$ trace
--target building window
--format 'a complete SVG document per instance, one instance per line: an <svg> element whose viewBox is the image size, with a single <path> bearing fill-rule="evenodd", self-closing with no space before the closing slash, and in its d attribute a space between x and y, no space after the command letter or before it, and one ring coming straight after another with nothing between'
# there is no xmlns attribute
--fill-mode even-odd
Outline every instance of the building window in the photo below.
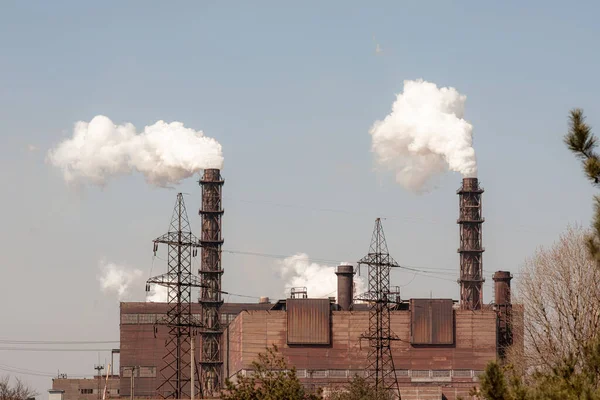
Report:
<svg viewBox="0 0 600 400"><path fill-rule="evenodd" d="M231 313L224 313L220 315L220 321L222 325L227 325L231 323L237 316L239 314Z"/></svg>
<svg viewBox="0 0 600 400"><path fill-rule="evenodd" d="M83 394L93 394L94 390L95 389L80 389L80 393Z"/></svg>
<svg viewBox="0 0 600 400"><path fill-rule="evenodd" d="M121 314L121 324L153 324L157 322L163 322L168 320L167 314L147 314Z"/></svg>
<svg viewBox="0 0 600 400"><path fill-rule="evenodd" d="M143 324L152 324L156 322L156 314L139 314L138 319L138 323Z"/></svg>
<svg viewBox="0 0 600 400"><path fill-rule="evenodd" d="M138 322L138 314L122 314L121 317L121 323L124 324L137 324Z"/></svg>
<svg viewBox="0 0 600 400"><path fill-rule="evenodd" d="M150 367L143 366L139 367L139 372L138 376L141 377L156 377L156 367Z"/></svg>

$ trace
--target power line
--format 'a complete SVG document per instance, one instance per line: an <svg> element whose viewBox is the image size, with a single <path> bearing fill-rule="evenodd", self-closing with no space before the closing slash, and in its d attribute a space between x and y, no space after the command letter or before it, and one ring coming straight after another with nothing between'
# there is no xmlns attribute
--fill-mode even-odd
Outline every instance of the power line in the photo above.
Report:
<svg viewBox="0 0 600 400"><path fill-rule="evenodd" d="M102 344L117 343L121 342L117 340L95 341L52 341L30 340L18 340L4 339L0 339L0 344L59 344L63 345L74 344Z"/></svg>
<svg viewBox="0 0 600 400"><path fill-rule="evenodd" d="M425 267L418 267L407 265L399 265L399 267L391 270L401 270L413 272L416 275L423 277L436 279L454 283L458 281L449 276L458 277L459 268ZM237 255L261 257L276 259L287 259L296 255L286 255L256 252L243 251L230 249L223 249L222 252ZM307 257L306 261L317 263L329 268L338 266L340 261L331 259L321 258L313 258ZM236 294L227 292L222 293L233 296L257 299L260 297ZM493 272L484 272L484 275L489 278L493 277ZM486 287L493 288L492 284L485 284ZM156 256L159 260L167 261L163 258ZM521 275L517 272L512 275ZM414 280L415 276L412 277L411 282Z"/></svg>
<svg viewBox="0 0 600 400"><path fill-rule="evenodd" d="M286 208L303 209L313 211L353 215L360 215L372 217L373 213L369 212L353 210L345 210L333 208L321 208L308 206L297 204L292 204L276 202L265 200L249 200L224 196L224 199L231 200L243 203L254 204L264 204L275 207ZM429 219L424 217L416 216L384 215L380 215L382 219L401 220L410 223L444 225L452 226L453 222L445 219L443 220ZM505 228L516 231L532 233L545 233L545 231L533 229L529 226L523 225L517 225L511 224L510 227Z"/></svg>
<svg viewBox="0 0 600 400"><path fill-rule="evenodd" d="M58 375L53 372L49 372L33 370L28 369L24 368L16 367L4 364L0 364L0 370L13 373L25 375L37 376L50 377L54 377ZM76 377L80 377L91 376L88 374L66 374L67 376Z"/></svg>
<svg viewBox="0 0 600 400"><path fill-rule="evenodd" d="M290 258L296 255L281 255L265 253L253 252L241 251L235 250L223 249L222 252L232 254L254 256L278 259L283 259ZM309 261L322 263L325 264L332 264L332 266L336 266L341 262L337 260L317 258L308 258Z"/></svg>
<svg viewBox="0 0 600 400"><path fill-rule="evenodd" d="M421 272L433 277L432 274L436 274L441 275L445 274L449 275L458 276L459 268L423 267L418 267L407 265L400 265L398 268L414 272ZM276 259L285 259L296 256L298 254L290 255L286 255L256 252L243 251L231 249L223 249L222 252L235 255L253 256ZM322 264L327 267L335 267L339 265L341 261L332 259L307 257L306 260L312 262ZM492 276L494 272L484 272L485 275ZM160 260L165 261L168 261L158 256L154 256ZM519 275L519 273L513 273L513 275Z"/></svg>
<svg viewBox="0 0 600 400"><path fill-rule="evenodd" d="M260 298L259 296L254 296L238 294L233 293L224 291L219 292L222 294L226 294L232 296L247 298L257 299L261 299Z"/></svg>
<svg viewBox="0 0 600 400"><path fill-rule="evenodd" d="M439 274L447 273L446 274L458 275L459 268L418 267L407 265L400 265L399 268L411 271L416 271L426 273L433 273L437 270ZM284 255L256 252L252 252L224 249L222 252L239 255L255 256L268 258L281 259L289 258L296 255ZM312 262L324 264L330 264L324 266L331 267L335 267L341 264L339 260L320 258L314 258L308 257L307 260ZM484 272L491 276L494 272ZM518 274L520 273L513 273L513 275Z"/></svg>
<svg viewBox="0 0 600 400"><path fill-rule="evenodd" d="M114 349L110 348L39 348L17 347L0 347L0 351L30 351L34 352L38 351L43 352L53 352L57 351L72 352L110 352Z"/></svg>

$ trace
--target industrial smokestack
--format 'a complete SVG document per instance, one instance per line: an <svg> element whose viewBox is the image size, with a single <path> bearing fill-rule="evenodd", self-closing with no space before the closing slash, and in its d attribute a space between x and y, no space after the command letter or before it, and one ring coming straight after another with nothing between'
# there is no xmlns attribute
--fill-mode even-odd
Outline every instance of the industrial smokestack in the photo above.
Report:
<svg viewBox="0 0 600 400"><path fill-rule="evenodd" d="M511 289L511 284L512 276L510 272L506 271L498 271L494 273L493 277L495 293L495 300L497 315L497 350L498 354L501 359L505 358L507 349L512 345L513 341L512 318Z"/></svg>
<svg viewBox="0 0 600 400"><path fill-rule="evenodd" d="M200 182L202 189L202 207L199 212L201 216L201 264L199 272L202 287L200 291L201 319L205 329L201 330L201 348L199 361L201 382L201 393L210 396L214 395L223 384L223 359L220 345L223 330L220 324L220 307L223 302L221 295L221 279L223 272L221 261L221 249L223 242L221 227L221 219L224 212L222 206L222 187L224 183L219 169L205 169Z"/></svg>
<svg viewBox="0 0 600 400"><path fill-rule="evenodd" d="M510 272L506 271L496 271L493 276L495 295L495 304L500 305L506 305L511 303L511 284L512 276Z"/></svg>
<svg viewBox="0 0 600 400"><path fill-rule="evenodd" d="M311 260L308 254L302 253L297 253L278 262L280 269L281 276L285 281L285 296L289 296L292 288L297 288L301 287L306 288L307 292L314 298L322 298L337 293L337 278L332 273L332 267L324 264L320 264ZM360 293L366 291L366 285L365 280L360 277L356 277L354 281L356 285L356 291ZM341 261L339 265L344 265L349 263Z"/></svg>
<svg viewBox="0 0 600 400"><path fill-rule="evenodd" d="M344 311L348 311L353 303L353 283L354 269L352 265L341 265L336 268L337 282L337 293L338 297L337 301L340 307Z"/></svg>
<svg viewBox="0 0 600 400"><path fill-rule="evenodd" d="M482 254L484 251L482 244L482 224L485 220L482 216L482 207L481 196L484 191L480 186L477 178L463 178L462 187L456 192L459 196L459 217L457 221L460 227L460 246L458 250L460 257L460 301L462 309L471 310L478 310L482 308L483 300L483 281Z"/></svg>

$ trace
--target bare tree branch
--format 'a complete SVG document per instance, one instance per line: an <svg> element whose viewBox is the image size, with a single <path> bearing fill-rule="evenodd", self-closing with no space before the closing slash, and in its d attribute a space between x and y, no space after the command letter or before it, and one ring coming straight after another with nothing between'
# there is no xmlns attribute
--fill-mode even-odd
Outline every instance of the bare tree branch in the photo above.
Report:
<svg viewBox="0 0 600 400"><path fill-rule="evenodd" d="M521 278L517 283L516 302L523 304L525 313L524 318L525 359L528 366L540 369L550 368L570 355L581 361L585 351L585 347L597 332L600 322L600 283L600 271L588 250L586 239L589 233L579 227L571 227L549 248L539 248L533 256L526 260Z"/></svg>
<svg viewBox="0 0 600 400"><path fill-rule="evenodd" d="M29 398L34 397L39 394L19 378L15 378L16 383L13 385L10 384L10 376L7 375L0 377L0 400L26 400Z"/></svg>

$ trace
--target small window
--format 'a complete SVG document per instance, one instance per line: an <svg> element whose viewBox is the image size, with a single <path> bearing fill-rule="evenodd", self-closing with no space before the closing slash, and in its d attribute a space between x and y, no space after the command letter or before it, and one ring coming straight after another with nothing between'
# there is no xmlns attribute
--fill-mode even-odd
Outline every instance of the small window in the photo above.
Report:
<svg viewBox="0 0 600 400"><path fill-rule="evenodd" d="M80 393L83 394L93 394L94 390L95 389L80 389Z"/></svg>
<svg viewBox="0 0 600 400"><path fill-rule="evenodd" d="M138 368L139 373L135 376L144 377L156 377L156 367L148 367L142 366Z"/></svg>
<svg viewBox="0 0 600 400"><path fill-rule="evenodd" d="M138 318L138 322L141 324L152 324L156 322L156 314L140 314Z"/></svg>
<svg viewBox="0 0 600 400"><path fill-rule="evenodd" d="M121 323L124 324L137 324L138 322L138 314L122 314L121 317Z"/></svg>

